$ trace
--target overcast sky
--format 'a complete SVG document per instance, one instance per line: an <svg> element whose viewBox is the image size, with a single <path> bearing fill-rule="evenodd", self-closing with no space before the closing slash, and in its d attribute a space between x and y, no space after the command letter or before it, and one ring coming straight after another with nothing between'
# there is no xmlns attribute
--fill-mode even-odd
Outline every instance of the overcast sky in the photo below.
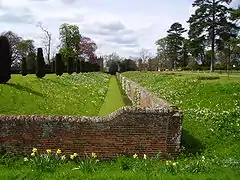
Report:
<svg viewBox="0 0 240 180"><path fill-rule="evenodd" d="M141 48L149 49L151 53L156 54L156 48L155 41L160 38L166 36L166 32L173 22L180 22L188 30L187 20L193 12L191 5L194 0L0 0L0 32L11 30L26 39L34 39L36 46L41 47L44 35L40 28L36 27L37 22L41 22L53 35L53 46L59 45L59 26L63 23L75 24L79 26L82 34L91 38L98 44L98 54L101 55L116 52L120 55L125 57L132 56L138 56ZM240 5L240 0L233 0L232 5L235 6Z"/></svg>

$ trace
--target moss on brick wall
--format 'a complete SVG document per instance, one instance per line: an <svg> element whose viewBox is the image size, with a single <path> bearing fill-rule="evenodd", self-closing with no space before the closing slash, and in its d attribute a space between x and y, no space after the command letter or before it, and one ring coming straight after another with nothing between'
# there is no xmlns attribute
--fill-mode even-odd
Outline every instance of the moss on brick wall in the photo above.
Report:
<svg viewBox="0 0 240 180"><path fill-rule="evenodd" d="M181 123L182 115L177 109L173 108L166 102L157 98L137 84L121 77L121 81L126 92L126 94L136 101L138 106L124 107L105 117L88 117L58 116L16 116L0 115L0 151L7 152L12 152L16 154L28 154L34 146L43 151L49 148L55 150L59 148L66 154L77 152L81 156L89 155L93 152L97 153L99 157L106 158L113 157L124 154L132 154L136 153L140 155L146 154L149 156L154 156L160 152L164 158L175 157L178 155L178 150L180 145L181 129ZM139 89L134 91L131 88Z"/></svg>

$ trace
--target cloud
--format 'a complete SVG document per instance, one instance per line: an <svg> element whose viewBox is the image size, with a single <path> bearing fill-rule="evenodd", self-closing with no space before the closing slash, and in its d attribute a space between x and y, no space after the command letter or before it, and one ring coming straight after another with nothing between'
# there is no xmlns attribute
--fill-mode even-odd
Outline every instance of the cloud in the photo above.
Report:
<svg viewBox="0 0 240 180"><path fill-rule="evenodd" d="M233 0L231 4L232 4L232 7L237 8L239 5L240 7L240 1L238 0Z"/></svg>
<svg viewBox="0 0 240 180"><path fill-rule="evenodd" d="M103 51L107 47L109 50L108 54L109 52L110 54L110 49L112 49L116 51L116 48L121 54L125 47L126 48L136 48L139 46L137 37L134 30L128 28L120 21L112 21L112 20L108 22L95 22L91 24L83 24L81 29L83 33L89 35L89 37L94 39L95 36L97 39L98 47L102 49Z"/></svg>
<svg viewBox="0 0 240 180"><path fill-rule="evenodd" d="M24 14L18 15L20 14L7 13L3 13L5 14L0 15L0 21L4 23L12 23L16 24L23 23L23 24L25 23L29 24L30 22L30 24L34 22L34 17L28 14Z"/></svg>
<svg viewBox="0 0 240 180"><path fill-rule="evenodd" d="M63 3L68 4L72 4L76 2L78 0L61 0Z"/></svg>
<svg viewBox="0 0 240 180"><path fill-rule="evenodd" d="M35 18L32 12L29 8L25 7L14 7L3 5L2 6L2 13L0 15L0 22L10 24L30 24L34 22L35 20Z"/></svg>
<svg viewBox="0 0 240 180"><path fill-rule="evenodd" d="M110 42L117 44L126 46L131 47L136 47L138 46L137 39L137 38L131 35L125 35L123 36L117 36L108 38L107 41Z"/></svg>
<svg viewBox="0 0 240 180"><path fill-rule="evenodd" d="M142 48L149 49L152 54L156 53L156 48L155 41L167 35L167 31L173 22L180 22L186 28L188 28L187 20L194 11L192 7L192 0L153 0L149 1L143 0L98 0L94 1L86 0L0 0L0 32L8 30L12 30L24 38L31 38L35 40L36 47L43 46L42 39L44 35L40 28L36 27L38 21L42 22L43 26L48 29L52 35L54 40L53 45L55 48L59 43L59 28L62 23L66 23L78 25L82 34L89 37L95 41L99 48L97 52L100 54L108 54L116 51L120 56L137 56ZM233 0L232 5L236 7L240 2L239 0Z"/></svg>

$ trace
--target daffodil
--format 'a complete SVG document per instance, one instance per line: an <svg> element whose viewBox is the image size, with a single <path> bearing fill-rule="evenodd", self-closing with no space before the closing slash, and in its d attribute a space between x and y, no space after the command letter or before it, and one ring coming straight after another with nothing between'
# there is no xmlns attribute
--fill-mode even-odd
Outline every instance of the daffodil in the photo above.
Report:
<svg viewBox="0 0 240 180"><path fill-rule="evenodd" d="M56 152L57 154L61 154L61 150L59 148Z"/></svg>
<svg viewBox="0 0 240 180"><path fill-rule="evenodd" d="M35 155L34 151L33 153L32 151L31 156L34 157Z"/></svg>
<svg viewBox="0 0 240 180"><path fill-rule="evenodd" d="M92 158L97 158L97 157L96 153L91 152L93 153L91 154Z"/></svg>
<svg viewBox="0 0 240 180"><path fill-rule="evenodd" d="M73 156L76 157L79 155L76 153L74 153Z"/></svg>
<svg viewBox="0 0 240 180"><path fill-rule="evenodd" d="M139 156L135 153L133 156L134 159L138 157Z"/></svg>
<svg viewBox="0 0 240 180"><path fill-rule="evenodd" d="M176 166L176 163L172 163L173 166Z"/></svg>
<svg viewBox="0 0 240 180"><path fill-rule="evenodd" d="M147 155L145 153L143 158L146 159L147 159Z"/></svg>
<svg viewBox="0 0 240 180"><path fill-rule="evenodd" d="M166 161L166 165L169 165L169 161Z"/></svg>
<svg viewBox="0 0 240 180"><path fill-rule="evenodd" d="M66 156L64 154L61 158L61 160L65 160L66 158Z"/></svg>
<svg viewBox="0 0 240 180"><path fill-rule="evenodd" d="M38 152L37 151L37 148L33 148L32 151L34 153Z"/></svg>
<svg viewBox="0 0 240 180"><path fill-rule="evenodd" d="M48 149L46 150L48 154L52 152L51 149Z"/></svg>
<svg viewBox="0 0 240 180"><path fill-rule="evenodd" d="M27 157L24 157L24 161L26 162L29 161Z"/></svg>
<svg viewBox="0 0 240 180"><path fill-rule="evenodd" d="M73 159L76 157L74 155L70 155L70 159L74 160Z"/></svg>

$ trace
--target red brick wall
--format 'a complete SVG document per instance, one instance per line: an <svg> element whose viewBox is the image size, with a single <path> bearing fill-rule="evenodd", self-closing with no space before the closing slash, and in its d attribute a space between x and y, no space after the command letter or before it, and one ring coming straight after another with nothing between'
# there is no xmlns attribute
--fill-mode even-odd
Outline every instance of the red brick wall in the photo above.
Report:
<svg viewBox="0 0 240 180"><path fill-rule="evenodd" d="M60 148L64 153L69 154L75 152L82 156L88 155L93 152L97 153L101 157L113 157L122 154L146 154L149 156L155 156L160 150L165 156L169 147L167 144L172 136L172 134L178 131L175 126L171 127L168 127L170 121L173 120L180 124L180 118L173 117L179 114L174 111L168 112L168 110L156 111L148 109L145 110L131 107L125 107L117 112L107 117L61 117L39 116L0 116L0 149L3 151L13 152L17 154L25 154L30 152L34 146L43 151L47 149L56 149ZM174 143L170 145L176 146Z"/></svg>
<svg viewBox="0 0 240 180"><path fill-rule="evenodd" d="M177 151L180 145L181 129L181 123L182 115L176 109L164 104L159 104L162 100L152 99L156 97L142 88L136 99L132 94L136 101L140 101L141 107L125 107L105 117L81 117L59 116L16 116L0 115L0 151L14 152L16 154L29 154L34 146L44 152L47 149L55 150L59 148L66 154L77 153L83 157L89 155L93 152L97 153L99 157L107 158L123 154L132 154L136 153L140 155L154 156L160 152L166 159L169 153L174 157L178 155ZM132 86L131 82L128 84L129 88L136 87L137 83ZM132 90L131 93L136 95L137 93ZM126 91L128 95L130 91Z"/></svg>

